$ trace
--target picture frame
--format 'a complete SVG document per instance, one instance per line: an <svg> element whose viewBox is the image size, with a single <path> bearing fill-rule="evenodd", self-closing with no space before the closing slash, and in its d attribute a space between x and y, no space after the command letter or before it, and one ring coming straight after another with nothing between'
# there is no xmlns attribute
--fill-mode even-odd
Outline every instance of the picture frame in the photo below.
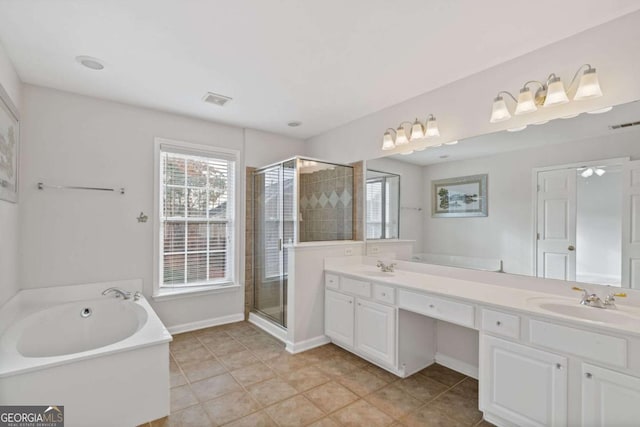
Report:
<svg viewBox="0 0 640 427"><path fill-rule="evenodd" d="M20 123L18 111L8 94L2 85L0 85L0 200L13 203L17 203L18 199L18 175L20 143Z"/></svg>
<svg viewBox="0 0 640 427"><path fill-rule="evenodd" d="M432 195L431 199L432 211L432 217L436 218L467 217L488 217L488 188L487 184L488 178L488 174L480 174L437 180L433 180L431 187Z"/></svg>

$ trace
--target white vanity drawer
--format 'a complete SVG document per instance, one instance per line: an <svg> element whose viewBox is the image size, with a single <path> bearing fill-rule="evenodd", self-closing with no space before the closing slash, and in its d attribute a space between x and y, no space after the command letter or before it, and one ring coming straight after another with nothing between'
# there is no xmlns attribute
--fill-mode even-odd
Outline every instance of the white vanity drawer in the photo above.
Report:
<svg viewBox="0 0 640 427"><path fill-rule="evenodd" d="M473 328L475 323L475 310L473 305L463 303L441 298L402 290L398 291L398 304L400 308L429 316L430 317Z"/></svg>
<svg viewBox="0 0 640 427"><path fill-rule="evenodd" d="M625 368L627 364L627 340L617 337L549 323L536 320L530 320L529 324L530 332L530 339L531 343L563 352Z"/></svg>
<svg viewBox="0 0 640 427"><path fill-rule="evenodd" d="M338 275L330 273L325 273L325 286L328 288L335 289L339 289L339 287L340 279Z"/></svg>
<svg viewBox="0 0 640 427"><path fill-rule="evenodd" d="M342 291L370 298L371 296L371 284L368 282L354 279L342 276L340 285Z"/></svg>
<svg viewBox="0 0 640 427"><path fill-rule="evenodd" d="M520 320L519 316L504 313L486 309L482 309L482 326L483 330L496 334L516 339L519 339L520 335Z"/></svg>
<svg viewBox="0 0 640 427"><path fill-rule="evenodd" d="M373 295L374 299L378 300L378 301L390 304L395 304L395 297L394 288L377 284L373 284Z"/></svg>

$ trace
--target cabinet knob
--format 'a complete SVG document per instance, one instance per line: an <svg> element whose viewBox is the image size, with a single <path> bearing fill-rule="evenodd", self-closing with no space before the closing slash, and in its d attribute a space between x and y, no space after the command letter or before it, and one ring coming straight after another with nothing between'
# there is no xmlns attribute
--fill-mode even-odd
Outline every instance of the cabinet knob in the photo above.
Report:
<svg viewBox="0 0 640 427"><path fill-rule="evenodd" d="M352 304L352 301L349 301L349 304Z"/></svg>
<svg viewBox="0 0 640 427"><path fill-rule="evenodd" d="M361 303L358 303L359 306L361 306Z"/></svg>
<svg viewBox="0 0 640 427"><path fill-rule="evenodd" d="M589 379L590 379L594 376L590 373L588 371L586 374L585 372L585 377Z"/></svg>
<svg viewBox="0 0 640 427"><path fill-rule="evenodd" d="M431 305L430 303L429 308L434 308L435 307L432 303Z"/></svg>
<svg viewBox="0 0 640 427"><path fill-rule="evenodd" d="M556 363L556 369L561 370L563 367L560 363Z"/></svg>
<svg viewBox="0 0 640 427"><path fill-rule="evenodd" d="M502 322L500 321L496 321L496 325L499 326L503 325L502 324Z"/></svg>
<svg viewBox="0 0 640 427"><path fill-rule="evenodd" d="M383 292L381 295L384 297L386 296L386 293Z"/></svg>

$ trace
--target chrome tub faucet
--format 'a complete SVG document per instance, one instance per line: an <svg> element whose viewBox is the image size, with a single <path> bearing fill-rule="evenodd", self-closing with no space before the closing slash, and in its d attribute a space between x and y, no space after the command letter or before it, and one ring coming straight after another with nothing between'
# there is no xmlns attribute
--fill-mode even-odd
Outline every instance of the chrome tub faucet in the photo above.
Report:
<svg viewBox="0 0 640 427"><path fill-rule="evenodd" d="M116 287L112 287L107 289L102 292L102 295L107 295L112 293L116 294L116 298L122 297L125 300L131 299L132 295L132 293L128 291L126 291Z"/></svg>

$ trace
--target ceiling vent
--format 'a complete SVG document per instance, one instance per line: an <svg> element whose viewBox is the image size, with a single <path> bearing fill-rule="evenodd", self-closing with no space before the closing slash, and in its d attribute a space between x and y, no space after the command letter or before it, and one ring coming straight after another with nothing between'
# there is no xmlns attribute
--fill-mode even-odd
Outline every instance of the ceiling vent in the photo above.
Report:
<svg viewBox="0 0 640 427"><path fill-rule="evenodd" d="M608 127L612 130L615 130L625 128L636 126L640 125L640 121L633 121L635 122L631 122L613 125L612 125Z"/></svg>
<svg viewBox="0 0 640 427"><path fill-rule="evenodd" d="M203 101L207 103L213 104L219 106L223 106L227 103L233 99L231 98L223 95L217 94L211 92L207 92L203 98Z"/></svg>

